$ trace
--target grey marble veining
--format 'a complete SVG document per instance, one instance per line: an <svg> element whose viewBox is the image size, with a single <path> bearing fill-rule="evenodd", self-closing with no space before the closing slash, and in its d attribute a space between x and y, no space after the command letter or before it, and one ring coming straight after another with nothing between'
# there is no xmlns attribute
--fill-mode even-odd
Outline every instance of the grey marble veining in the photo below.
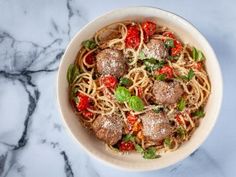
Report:
<svg viewBox="0 0 236 177"><path fill-rule="evenodd" d="M211 177L235 176L236 154L235 148L236 142L236 133L235 129L236 117L234 111L236 97L234 93L236 82L236 57L235 45L236 37L236 14L235 10L236 2L232 0L226 1L214 0L206 1L171 1L159 0L146 1L136 0L125 1L59 0L33 0L0 0L0 120L0 177L20 176L25 177L39 176L50 177L54 176L59 177L90 176L96 177L103 176L115 177L122 176L178 176L195 177L204 176ZM159 7L181 15L193 23L206 37L212 45L216 52L224 75L224 98L222 110L218 121L213 131L207 140L199 149L186 159L170 167L157 171L137 173L126 172L114 169L99 162L88 156L71 138L66 132L61 121L56 102L56 76L59 63L66 46L72 37L78 30L95 17L115 8L124 7L133 5L143 5Z"/></svg>

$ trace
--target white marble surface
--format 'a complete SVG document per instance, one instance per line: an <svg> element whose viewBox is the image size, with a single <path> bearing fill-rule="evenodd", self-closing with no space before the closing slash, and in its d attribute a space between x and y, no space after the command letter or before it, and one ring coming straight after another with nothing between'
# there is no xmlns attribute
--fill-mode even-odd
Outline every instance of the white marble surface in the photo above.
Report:
<svg viewBox="0 0 236 177"><path fill-rule="evenodd" d="M128 1L122 0L118 1L64 0L0 0L0 176L47 177L100 176L114 177L127 176L131 177L162 176L197 177L201 176L214 177L219 177L223 176L232 177L236 175L236 149L236 135L235 126L236 122L235 107L236 93L234 93L236 85L236 13L236 1L204 0L193 1L185 0L172 1L162 0L143 1L137 0ZM69 137L63 126L57 109L55 88L56 78L59 61L68 42L75 33L89 21L111 9L135 5L143 5L159 7L181 15L194 24L206 37L212 45L216 52L223 72L224 80L224 97L222 109L217 123L213 131L205 143L194 153L186 159L173 166L157 171L138 173L124 172L104 165L90 157Z"/></svg>

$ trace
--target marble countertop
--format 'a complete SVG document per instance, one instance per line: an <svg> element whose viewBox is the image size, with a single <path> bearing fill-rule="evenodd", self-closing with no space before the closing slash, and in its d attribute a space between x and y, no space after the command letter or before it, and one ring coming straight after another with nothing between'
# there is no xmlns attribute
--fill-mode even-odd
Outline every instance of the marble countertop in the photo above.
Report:
<svg viewBox="0 0 236 177"><path fill-rule="evenodd" d="M225 1L217 0L206 0L191 1L187 0L175 1L157 0L147 1L136 0L124 1L114 1L108 0L104 1L60 0L20 0L0 0L0 130L0 177L13 177L17 176L28 177L74 177L80 176L87 177L91 176L96 177L102 176L113 177L127 176L132 177L137 176L141 177L148 176L152 177L157 176L167 177L171 176L188 177L197 177L201 176L214 177L233 177L236 173L236 152L235 148L236 144L236 117L234 112L236 96L234 92L236 85L236 41L236 1L232 0ZM216 52L223 72L224 82L224 96L222 108L218 121L213 131L205 142L199 149L186 159L172 166L158 171L135 173L120 171L104 165L90 157L78 146L66 132L62 124L56 102L56 78L58 66L61 57L68 42L77 31L92 19L114 8L130 6L133 5L142 5L159 7L178 14L190 21L206 36Z"/></svg>

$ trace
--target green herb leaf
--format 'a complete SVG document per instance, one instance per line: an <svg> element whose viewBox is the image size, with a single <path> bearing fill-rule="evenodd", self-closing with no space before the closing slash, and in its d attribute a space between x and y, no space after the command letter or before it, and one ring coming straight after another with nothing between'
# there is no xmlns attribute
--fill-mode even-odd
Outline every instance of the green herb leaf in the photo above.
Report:
<svg viewBox="0 0 236 177"><path fill-rule="evenodd" d="M123 138L123 139L125 142L132 141L134 144L135 142L135 136L131 134L126 134Z"/></svg>
<svg viewBox="0 0 236 177"><path fill-rule="evenodd" d="M157 80L164 81L166 78L166 74L160 74L156 76L155 79Z"/></svg>
<svg viewBox="0 0 236 177"><path fill-rule="evenodd" d="M181 137L181 138L185 138L184 137L186 133L186 130L181 126L179 126L176 131L177 135Z"/></svg>
<svg viewBox="0 0 236 177"><path fill-rule="evenodd" d="M156 58L148 58L150 59L145 59L144 61L144 65L147 67L145 69L149 71L152 71L157 69L162 68L165 63L165 61L163 60L160 61L155 59Z"/></svg>
<svg viewBox="0 0 236 177"><path fill-rule="evenodd" d="M204 117L205 115L203 107L200 107L198 110L193 113L192 114L192 115L197 117L200 118Z"/></svg>
<svg viewBox="0 0 236 177"><path fill-rule="evenodd" d="M161 157L158 155L156 155L156 148L154 147L150 147L144 151L143 158L148 159L153 159Z"/></svg>
<svg viewBox="0 0 236 177"><path fill-rule="evenodd" d="M122 77L119 82L119 84L123 86L127 86L127 87L132 85L133 83L134 82L130 79L125 77Z"/></svg>
<svg viewBox="0 0 236 177"><path fill-rule="evenodd" d="M164 144L169 147L171 144L171 139L168 137L164 139Z"/></svg>
<svg viewBox="0 0 236 177"><path fill-rule="evenodd" d="M73 97L73 99L76 105L79 103L79 98L77 97Z"/></svg>
<svg viewBox="0 0 236 177"><path fill-rule="evenodd" d="M96 41L90 40L85 40L87 41L83 41L82 44L86 49L93 49L97 46L95 42Z"/></svg>
<svg viewBox="0 0 236 177"><path fill-rule="evenodd" d="M157 113L162 112L160 111L164 108L160 107L158 108L153 109L154 112Z"/></svg>
<svg viewBox="0 0 236 177"><path fill-rule="evenodd" d="M71 99L75 97L76 97L76 95L79 89L78 87L73 87L71 90L70 97Z"/></svg>
<svg viewBox="0 0 236 177"><path fill-rule="evenodd" d="M130 108L134 110L135 111L142 111L144 109L144 105L142 100L137 96L133 96L129 99L128 103Z"/></svg>
<svg viewBox="0 0 236 177"><path fill-rule="evenodd" d="M138 58L142 60L146 58L145 54L142 50L141 52L140 50Z"/></svg>
<svg viewBox="0 0 236 177"><path fill-rule="evenodd" d="M144 151L144 150L139 144L135 144L135 148L138 153L143 153Z"/></svg>
<svg viewBox="0 0 236 177"><path fill-rule="evenodd" d="M181 111L185 108L186 104L185 100L182 98L181 97L180 101L179 101L177 106L179 111Z"/></svg>
<svg viewBox="0 0 236 177"><path fill-rule="evenodd" d="M128 101L130 99L131 95L129 91L129 90L122 86L118 86L115 92L115 96L117 100L117 101L122 102Z"/></svg>
<svg viewBox="0 0 236 177"><path fill-rule="evenodd" d="M187 81L190 81L195 75L194 71L191 69L190 69L187 75L188 76L180 76L181 78Z"/></svg>
<svg viewBox="0 0 236 177"><path fill-rule="evenodd" d="M167 48L173 48L174 46L174 40L172 39L167 39L165 42L166 49Z"/></svg>
<svg viewBox="0 0 236 177"><path fill-rule="evenodd" d="M67 80L69 84L72 84L76 78L79 74L79 70L77 66L75 64L71 64L68 68L67 73Z"/></svg>
<svg viewBox="0 0 236 177"><path fill-rule="evenodd" d="M192 49L192 56L195 61L201 61L205 59L204 54L199 50L197 50L194 46Z"/></svg>

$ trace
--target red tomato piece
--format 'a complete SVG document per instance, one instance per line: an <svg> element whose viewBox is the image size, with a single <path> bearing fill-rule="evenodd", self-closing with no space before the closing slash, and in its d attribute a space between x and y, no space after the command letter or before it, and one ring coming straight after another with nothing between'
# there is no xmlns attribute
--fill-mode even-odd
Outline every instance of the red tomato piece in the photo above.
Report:
<svg viewBox="0 0 236 177"><path fill-rule="evenodd" d="M117 79L115 77L111 75L109 75L102 77L102 80L101 80L104 85L108 88L115 88L115 87L117 83Z"/></svg>
<svg viewBox="0 0 236 177"><path fill-rule="evenodd" d="M137 25L133 25L135 26L128 26L127 37L126 35L125 43L127 48L132 48L137 49L140 43L140 32Z"/></svg>
<svg viewBox="0 0 236 177"><path fill-rule="evenodd" d="M202 63L201 62L197 62L194 67L199 70L203 69L202 68Z"/></svg>
<svg viewBox="0 0 236 177"><path fill-rule="evenodd" d="M167 76L165 77L169 79L173 77L173 69L169 66L165 65L167 66L162 67L158 72L160 74L164 74Z"/></svg>
<svg viewBox="0 0 236 177"><path fill-rule="evenodd" d="M183 123L180 117L179 118L179 114L177 114L175 118L179 124L183 124Z"/></svg>
<svg viewBox="0 0 236 177"><path fill-rule="evenodd" d="M150 21L146 21L142 23L142 28L146 35L149 36L153 35L156 31L156 24Z"/></svg>
<svg viewBox="0 0 236 177"><path fill-rule="evenodd" d="M89 119L93 117L93 113L87 110L84 110L82 113L82 115L85 117L83 118Z"/></svg>
<svg viewBox="0 0 236 177"><path fill-rule="evenodd" d="M171 49L171 54L172 56L176 56L181 53L181 52L183 48L182 44L177 40L174 40L174 45L175 47Z"/></svg>
<svg viewBox="0 0 236 177"><path fill-rule="evenodd" d="M138 88L138 96L141 97L142 97L143 93L143 88L139 87Z"/></svg>
<svg viewBox="0 0 236 177"><path fill-rule="evenodd" d="M127 142L123 141L119 144L119 150L122 151L131 151L135 149L135 148L134 144L130 141Z"/></svg>
<svg viewBox="0 0 236 177"><path fill-rule="evenodd" d="M165 32L161 35L174 39L175 39L175 37L173 33L171 32Z"/></svg>
<svg viewBox="0 0 236 177"><path fill-rule="evenodd" d="M77 106L78 111L82 111L87 109L89 105L89 97L80 93L79 92L78 96L77 96L79 100L76 106Z"/></svg>
<svg viewBox="0 0 236 177"><path fill-rule="evenodd" d="M134 125L134 124L137 120L137 117L130 114L127 116L127 119L129 123L129 124Z"/></svg>
<svg viewBox="0 0 236 177"><path fill-rule="evenodd" d="M90 53L90 54L86 56L85 60L87 64L91 65L94 64L95 60L95 56L94 53Z"/></svg>

